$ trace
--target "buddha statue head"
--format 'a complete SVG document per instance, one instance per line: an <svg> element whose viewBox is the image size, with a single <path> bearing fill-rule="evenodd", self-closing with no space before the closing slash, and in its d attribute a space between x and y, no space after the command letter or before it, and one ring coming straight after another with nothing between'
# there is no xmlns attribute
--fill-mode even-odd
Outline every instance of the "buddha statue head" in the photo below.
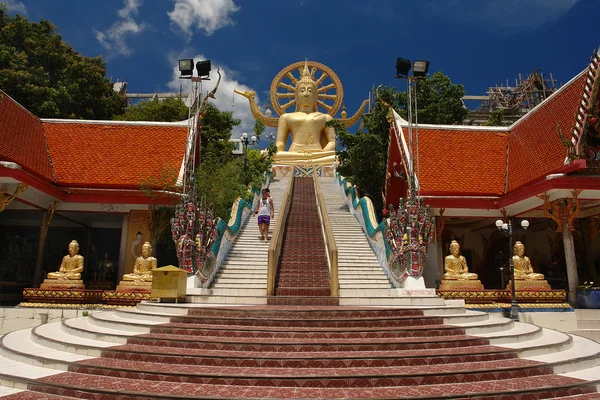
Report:
<svg viewBox="0 0 600 400"><path fill-rule="evenodd" d="M70 256L74 256L78 254L79 246L78 242L75 240L69 243L68 250Z"/></svg>
<svg viewBox="0 0 600 400"><path fill-rule="evenodd" d="M316 83L312 78L312 76L308 67L308 63L306 62L300 78L296 86L296 111L307 112L313 112L317 111L317 87Z"/></svg>
<svg viewBox="0 0 600 400"><path fill-rule="evenodd" d="M455 257L459 257L460 253L460 247L459 243L455 240L452 240L452 241L449 247L450 253Z"/></svg>
<svg viewBox="0 0 600 400"><path fill-rule="evenodd" d="M151 256L152 252L152 247L150 243L149 242L145 242L142 247L142 256L143 258L147 258Z"/></svg>
<svg viewBox="0 0 600 400"><path fill-rule="evenodd" d="M513 252L514 250L514 254L520 257L523 257L525 248L521 241L517 241L514 245Z"/></svg>

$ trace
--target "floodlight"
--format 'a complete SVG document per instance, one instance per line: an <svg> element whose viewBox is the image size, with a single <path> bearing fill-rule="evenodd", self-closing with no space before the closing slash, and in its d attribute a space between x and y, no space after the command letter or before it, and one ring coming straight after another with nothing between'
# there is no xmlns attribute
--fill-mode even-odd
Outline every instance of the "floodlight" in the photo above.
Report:
<svg viewBox="0 0 600 400"><path fill-rule="evenodd" d="M179 70L182 77L185 76L189 76L193 75L193 59L181 59L183 60L179 60Z"/></svg>
<svg viewBox="0 0 600 400"><path fill-rule="evenodd" d="M204 60L202 61L198 61L196 64L196 68L198 75L198 77L208 77L210 73L211 69L211 61L209 60Z"/></svg>
<svg viewBox="0 0 600 400"><path fill-rule="evenodd" d="M400 77L401 76L402 76L406 77L411 67L411 62L398 56L396 64L396 75Z"/></svg>
<svg viewBox="0 0 600 400"><path fill-rule="evenodd" d="M416 77L425 77L428 71L429 65L429 61L417 60L415 60L413 64L413 75Z"/></svg>

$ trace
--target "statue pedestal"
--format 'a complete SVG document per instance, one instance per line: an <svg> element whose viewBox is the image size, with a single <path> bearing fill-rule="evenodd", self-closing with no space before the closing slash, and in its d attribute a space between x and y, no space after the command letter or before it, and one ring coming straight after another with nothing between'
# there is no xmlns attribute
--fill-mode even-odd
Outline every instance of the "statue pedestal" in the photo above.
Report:
<svg viewBox="0 0 600 400"><path fill-rule="evenodd" d="M45 279L43 283L40 285L40 289L85 289L85 285L82 280L74 280L52 279Z"/></svg>
<svg viewBox="0 0 600 400"><path fill-rule="evenodd" d="M438 290L441 291L483 291L484 287L480 280L448 280L444 279L440 285Z"/></svg>
<svg viewBox="0 0 600 400"><path fill-rule="evenodd" d="M515 280L515 291L548 291L552 290L551 287L546 280ZM512 281L509 281L506 290L512 291Z"/></svg>
<svg viewBox="0 0 600 400"><path fill-rule="evenodd" d="M152 287L152 282L140 281L126 281L122 280L117 286L116 290L105 290L102 294L102 301L107 304L125 306L134 306L144 300L150 300L151 289Z"/></svg>
<svg viewBox="0 0 600 400"><path fill-rule="evenodd" d="M44 303L67 304L95 304L100 303L102 295L102 290L90 290L83 288L71 288L52 286L54 287L40 288L25 288L23 291L23 298L31 303Z"/></svg>
<svg viewBox="0 0 600 400"><path fill-rule="evenodd" d="M151 291L152 286L152 282L150 281L128 281L122 280L117 286L116 290L118 291L145 290Z"/></svg>

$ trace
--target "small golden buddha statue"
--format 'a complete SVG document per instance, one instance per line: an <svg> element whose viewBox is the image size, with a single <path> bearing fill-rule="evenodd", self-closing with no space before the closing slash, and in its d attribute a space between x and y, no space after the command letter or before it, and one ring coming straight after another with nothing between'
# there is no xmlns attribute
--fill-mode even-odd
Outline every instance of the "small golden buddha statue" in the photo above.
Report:
<svg viewBox="0 0 600 400"><path fill-rule="evenodd" d="M529 257L525 256L525 247L522 242L517 241L514 246L513 266L514 270L515 286L516 290L525 290L529 289L536 290L550 290L550 287L546 280L544 280L544 275L540 273L535 273L532 267ZM508 289L511 289L511 282L509 281Z"/></svg>
<svg viewBox="0 0 600 400"><path fill-rule="evenodd" d="M84 266L84 257L78 254L79 249L79 245L77 241L73 240L68 247L69 254L63 257L63 259L58 271L49 273L48 272L47 279L73 280L81 280L81 272L83 272Z"/></svg>
<svg viewBox="0 0 600 400"><path fill-rule="evenodd" d="M152 247L149 242L145 242L142 247L142 255L136 259L132 273L123 275L123 279L118 286L117 290L125 288L130 288L133 286L150 287L152 280L152 270L157 268L157 259L151 255L152 253Z"/></svg>
<svg viewBox="0 0 600 400"><path fill-rule="evenodd" d="M278 151L273 158L275 164L300 164L304 163L325 164L332 164L335 160L336 133L334 129L325 126L326 122L333 119L330 115L322 113L317 110L317 84L312 78L308 67L306 63L297 85L295 94L296 104L296 111L291 113L284 113L279 117L276 141ZM284 150L290 132L292 136L292 143L288 151Z"/></svg>
<svg viewBox="0 0 600 400"><path fill-rule="evenodd" d="M58 271L48 273L47 278L40 286L42 289L54 287L85 288L81 279L81 274L84 269L84 257L78 254L79 249L79 245L77 241L73 240L68 247L69 254L63 257L61 264Z"/></svg>
<svg viewBox="0 0 600 400"><path fill-rule="evenodd" d="M443 280L439 288L441 290L483 290L483 286L479 280L477 274L468 272L468 268L466 260L464 256L460 255L460 244L455 240L453 240L449 247L451 254L445 257L444 268L445 271Z"/></svg>

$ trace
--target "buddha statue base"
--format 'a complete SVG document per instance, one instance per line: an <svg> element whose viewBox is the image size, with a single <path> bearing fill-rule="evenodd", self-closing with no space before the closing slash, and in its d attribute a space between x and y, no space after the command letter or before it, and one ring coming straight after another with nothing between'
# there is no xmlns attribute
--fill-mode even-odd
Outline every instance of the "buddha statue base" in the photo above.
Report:
<svg viewBox="0 0 600 400"><path fill-rule="evenodd" d="M480 291L484 290L484 287L480 280L456 280L444 279L437 290L444 291Z"/></svg>
<svg viewBox="0 0 600 400"><path fill-rule="evenodd" d="M57 279L45 279L43 283L40 285L40 289L85 289L85 285L82 280Z"/></svg>
<svg viewBox="0 0 600 400"><path fill-rule="evenodd" d="M152 281L134 280L135 281L122 280L117 286L116 290L119 291L148 290L146 291L150 292L152 287Z"/></svg>
<svg viewBox="0 0 600 400"><path fill-rule="evenodd" d="M524 280L517 279L515 282L515 291L548 291L552 290L551 287L546 280ZM507 285L506 290L512 291L512 281L509 281Z"/></svg>

